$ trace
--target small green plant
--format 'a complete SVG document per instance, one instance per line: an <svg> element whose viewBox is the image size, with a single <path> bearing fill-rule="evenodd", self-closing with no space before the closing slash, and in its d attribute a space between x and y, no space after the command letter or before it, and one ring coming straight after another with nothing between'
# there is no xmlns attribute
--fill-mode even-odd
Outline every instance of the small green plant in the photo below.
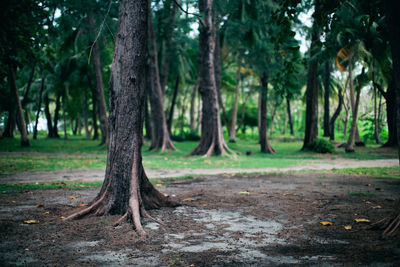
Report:
<svg viewBox="0 0 400 267"><path fill-rule="evenodd" d="M377 194L366 192L355 192L352 191L348 192L348 195L352 196L371 197L375 197L376 195Z"/></svg>
<svg viewBox="0 0 400 267"><path fill-rule="evenodd" d="M335 152L335 147L333 144L326 140L321 138L319 138L309 144L307 149L318 153L331 153Z"/></svg>

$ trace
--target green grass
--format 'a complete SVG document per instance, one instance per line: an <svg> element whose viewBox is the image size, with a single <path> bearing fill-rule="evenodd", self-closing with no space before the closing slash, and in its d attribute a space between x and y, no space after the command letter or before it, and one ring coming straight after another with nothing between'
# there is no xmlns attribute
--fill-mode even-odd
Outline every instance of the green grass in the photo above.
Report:
<svg viewBox="0 0 400 267"><path fill-rule="evenodd" d="M396 158L396 150L384 149L376 147L356 148L357 153L347 154L342 149L330 154L319 154L307 151L300 151L302 144L302 140L285 137L272 138L271 143L277 152L276 154L264 154L259 151L259 145L255 139L239 140L235 143L228 143L229 146L237 155L213 157L189 156L190 152L195 148L198 142L174 142L177 150L160 153L148 150L150 140L143 148L143 165L147 168L161 169L166 168L190 168L194 169L209 168L283 168L306 163L310 160L322 161L341 157L361 159ZM48 139L42 134L37 140L30 140L31 146L27 148L20 147L19 138L9 139L0 139L0 173L7 174L25 171L43 171L84 168L89 169L98 169L105 168L106 162L106 146L99 146L99 141L94 141L72 136L68 140L58 139ZM253 151L253 156L246 156L246 151ZM1 152L22 152L10 154Z"/></svg>
<svg viewBox="0 0 400 267"><path fill-rule="evenodd" d="M355 192L351 191L347 193L349 194L348 195L352 196L365 197L374 197L377 195L373 193L363 192Z"/></svg>
<svg viewBox="0 0 400 267"><path fill-rule="evenodd" d="M356 168L336 169L331 170L336 173L347 174L354 174L361 175L374 176L382 178L391 178L400 179L400 167L365 167L361 168Z"/></svg>

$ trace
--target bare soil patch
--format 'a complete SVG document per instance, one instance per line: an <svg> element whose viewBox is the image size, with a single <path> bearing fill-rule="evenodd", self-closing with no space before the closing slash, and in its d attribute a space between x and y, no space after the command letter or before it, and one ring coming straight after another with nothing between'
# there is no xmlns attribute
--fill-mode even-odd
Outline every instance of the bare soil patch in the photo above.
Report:
<svg viewBox="0 0 400 267"><path fill-rule="evenodd" d="M136 235L131 224L125 223L118 227L111 227L119 216L99 217L94 216L71 222L63 222L60 218L78 209L80 204L89 202L96 194L99 188L79 190L40 190L0 193L0 262L5 266L21 265L36 266L136 266L252 266L335 265L400 266L400 247L399 234L391 239L380 239L381 232L368 229L369 223L355 223L356 218L368 219L372 222L387 216L393 211L400 194L400 181L375 177L313 173L275 175L234 175L204 176L196 178L179 180L165 179L162 184L157 185L161 191L182 200L191 199L183 202L181 207L149 211L151 215L162 220L166 225L165 229L152 221L145 221L144 226L148 236L142 238ZM320 221L333 222L332 226L321 226ZM38 224L25 224L25 220L37 220ZM352 230L345 230L344 225L352 225Z"/></svg>

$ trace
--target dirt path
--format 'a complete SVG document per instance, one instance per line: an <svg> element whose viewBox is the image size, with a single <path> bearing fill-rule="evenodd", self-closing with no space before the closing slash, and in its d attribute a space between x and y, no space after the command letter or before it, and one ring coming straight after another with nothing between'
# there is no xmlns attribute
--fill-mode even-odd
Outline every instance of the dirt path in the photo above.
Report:
<svg viewBox="0 0 400 267"><path fill-rule="evenodd" d="M309 164L294 166L283 168L252 168L248 169L236 168L206 169L192 169L188 168L176 169L146 169L147 175L151 178L163 178L180 177L190 175L214 175L240 173L263 173L282 172L308 170L325 170L349 168L370 167L392 167L399 166L399 161L395 159L363 160L345 159L340 158L338 159L311 160ZM61 170L51 171L29 172L24 172L13 174L0 174L0 183L31 182L62 181L102 181L104 178L105 169L75 169L73 170Z"/></svg>
<svg viewBox="0 0 400 267"><path fill-rule="evenodd" d="M82 203L89 203L96 195L99 188L76 190L63 189L12 191L0 194L0 266L205 266L386 266L400 266L400 251L399 234L391 239L382 239L379 231L368 230L369 223L357 223L355 219L360 218L374 222L389 215L394 209L400 193L400 181L395 179L313 172L307 173L261 175L257 174L207 176L181 180L165 179L156 186L163 192L181 201L182 206L175 209L167 208L151 210L150 214L165 223L165 228L152 221L144 220L147 237L139 238L128 222L116 228L112 225L120 216L97 217L91 216L75 221L63 222L60 217L65 216L81 208ZM321 226L320 221L331 221L331 226ZM25 224L25 220L36 220L37 224Z"/></svg>

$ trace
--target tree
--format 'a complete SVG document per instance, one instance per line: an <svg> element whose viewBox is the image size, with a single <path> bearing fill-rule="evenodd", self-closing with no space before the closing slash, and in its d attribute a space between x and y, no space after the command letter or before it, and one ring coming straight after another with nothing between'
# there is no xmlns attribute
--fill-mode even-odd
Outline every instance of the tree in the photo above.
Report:
<svg viewBox="0 0 400 267"><path fill-rule="evenodd" d="M259 131L259 140L260 144L261 152L266 153L275 153L275 151L270 144L267 135L267 117L266 115L267 111L267 107L268 85L268 77L266 73L263 73L261 77L260 96L260 106L259 110L260 114Z"/></svg>
<svg viewBox="0 0 400 267"><path fill-rule="evenodd" d="M199 49L200 49L200 75L199 88L203 102L202 109L201 136L199 144L191 153L193 155L201 155L210 156L214 154L217 155L224 155L229 149L226 144L222 134L222 130L221 121L219 113L219 108L218 97L215 79L214 60L215 38L215 34L213 34L212 9L212 0L199 0L199 10L202 15L200 22Z"/></svg>
<svg viewBox="0 0 400 267"><path fill-rule="evenodd" d="M235 143L236 141L236 124L237 120L238 104L239 95L240 83L241 63L241 59L239 55L237 71L236 76L236 85L234 102L233 106L233 110L231 116L231 122L229 134L229 142Z"/></svg>
<svg viewBox="0 0 400 267"><path fill-rule="evenodd" d="M137 232L141 235L145 234L141 222L141 217L150 217L145 209L157 208L165 206L173 206L177 204L156 190L149 181L143 169L141 152L144 104L146 80L144 71L146 66L147 44L147 27L148 5L147 0L139 0L135 1L121 0L119 6L119 13L118 30L116 37L110 84L110 112L109 121L110 131L105 179L102 188L97 196L88 207L65 218L65 220L75 219L90 213L98 215L106 215L110 214L123 216L115 223L120 223L126 219L133 222Z"/></svg>

